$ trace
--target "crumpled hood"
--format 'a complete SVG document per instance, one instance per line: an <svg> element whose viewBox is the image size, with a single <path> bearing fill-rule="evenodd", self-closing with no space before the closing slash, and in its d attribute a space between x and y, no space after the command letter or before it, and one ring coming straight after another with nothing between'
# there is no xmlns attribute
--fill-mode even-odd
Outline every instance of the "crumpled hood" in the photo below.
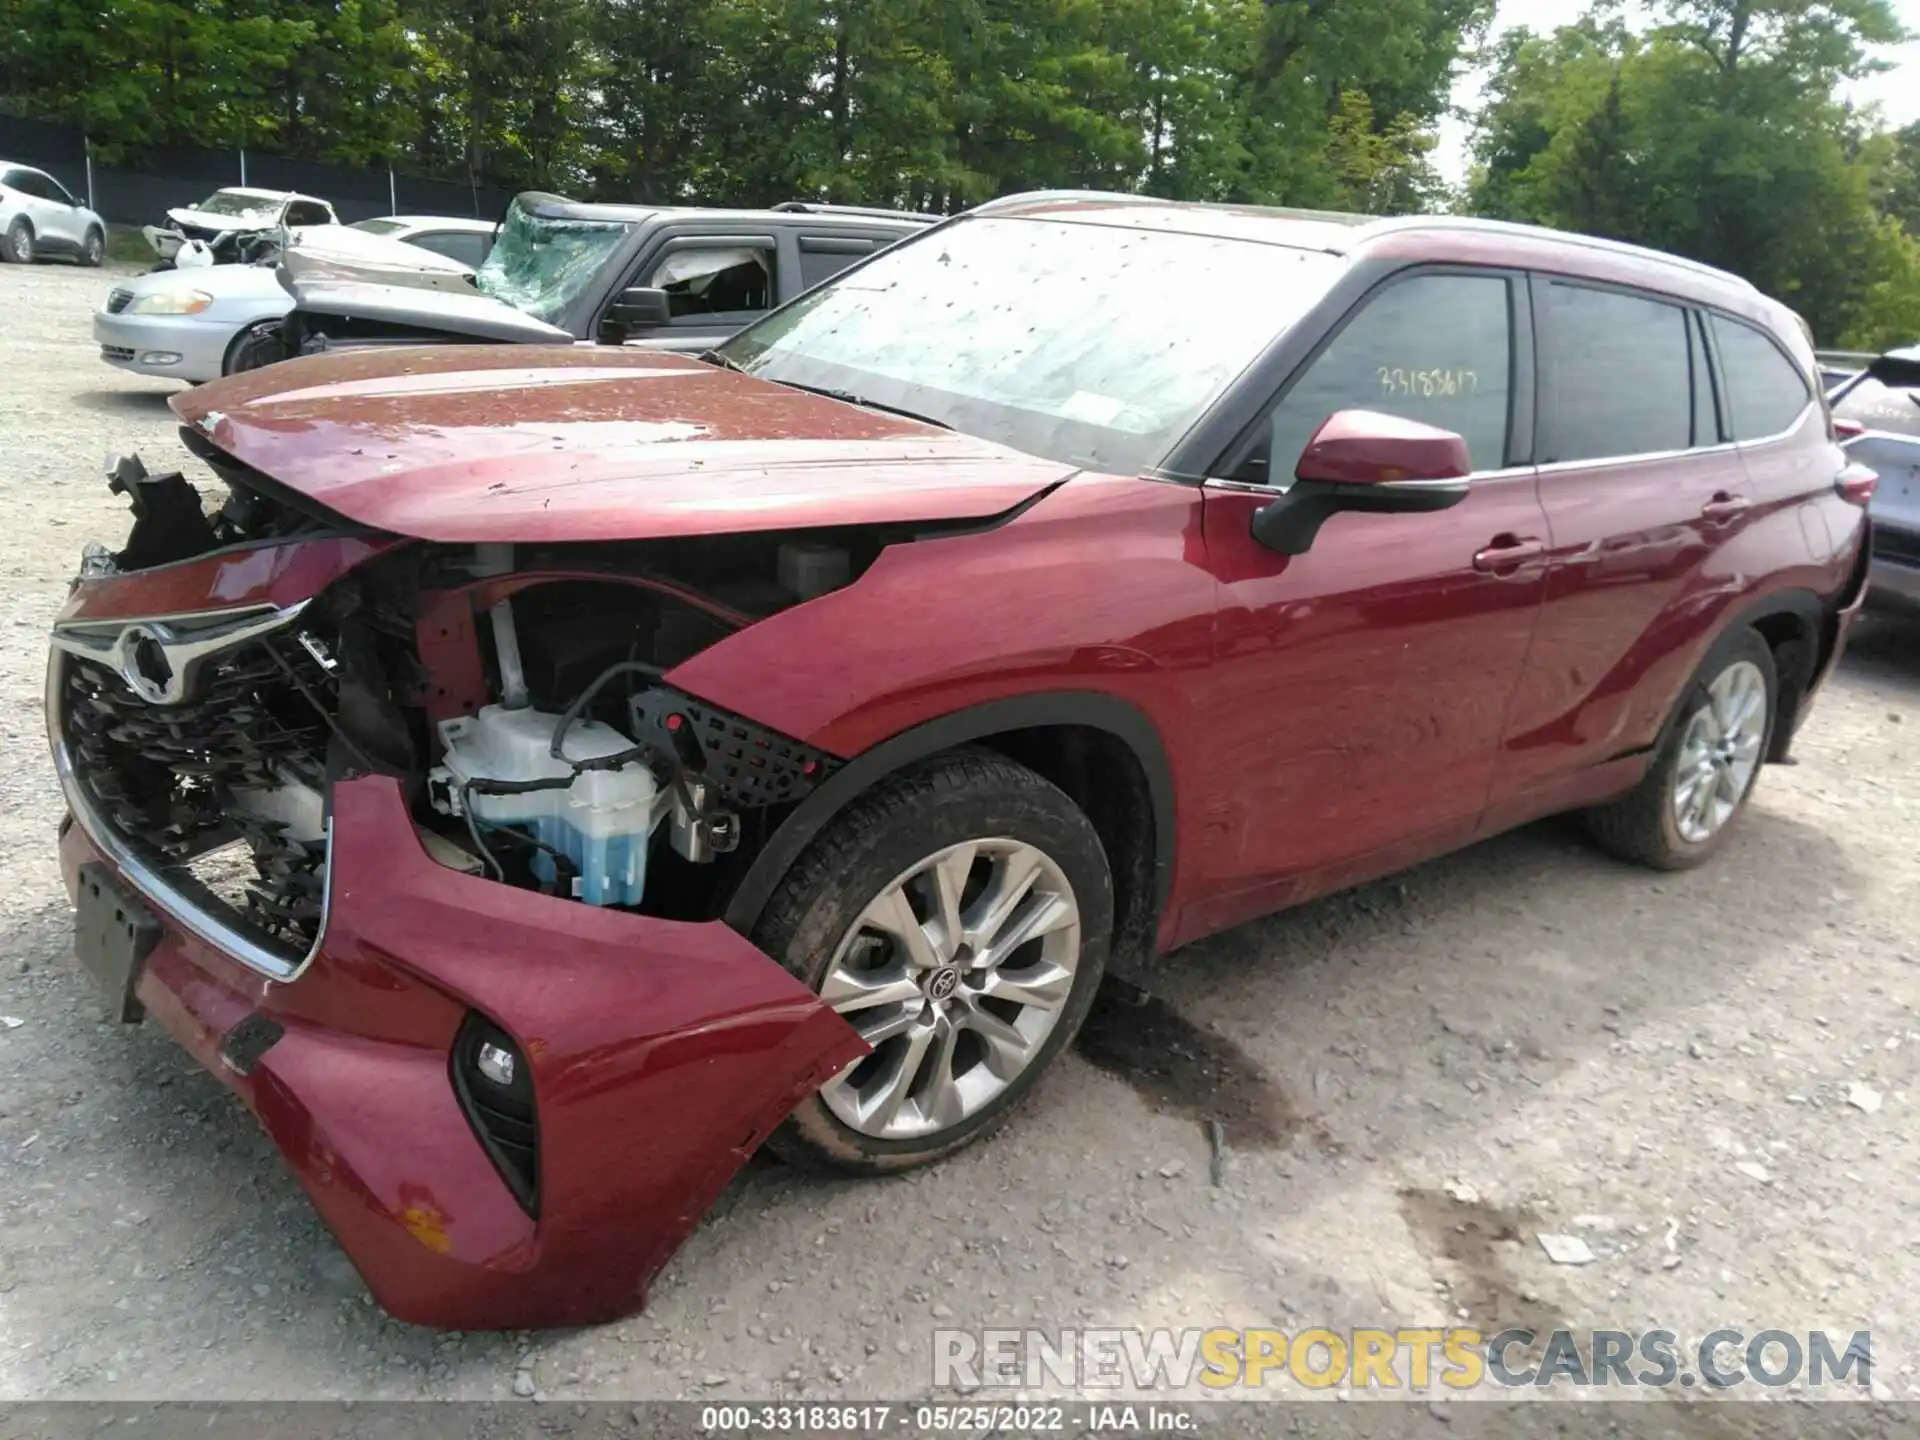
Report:
<svg viewBox="0 0 1920 1440"><path fill-rule="evenodd" d="M802 392L676 355L618 347L449 346L347 349L241 373L173 397L174 412L223 451L354 523L440 543L615 540L838 525L983 520L1026 502L1073 473L1071 468L931 426Z"/></svg>
<svg viewBox="0 0 1920 1440"><path fill-rule="evenodd" d="M280 269L281 282L299 311L311 315L330 315L383 323L464 339L464 343L576 344L576 336L479 292L463 281L454 291L396 283L393 276L328 274L301 276L298 267L283 263Z"/></svg>
<svg viewBox="0 0 1920 1440"><path fill-rule="evenodd" d="M274 228L279 222L279 209L274 209L237 215L207 212L188 207L177 207L166 211L166 218L176 226L184 226L206 231L256 231Z"/></svg>

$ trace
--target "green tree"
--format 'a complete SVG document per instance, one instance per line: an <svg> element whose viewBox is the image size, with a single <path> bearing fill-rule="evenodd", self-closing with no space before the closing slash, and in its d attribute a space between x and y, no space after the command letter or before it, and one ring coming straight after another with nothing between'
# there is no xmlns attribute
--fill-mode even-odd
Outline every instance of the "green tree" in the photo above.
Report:
<svg viewBox="0 0 1920 1440"><path fill-rule="evenodd" d="M1859 118L1835 98L1841 81L1871 72L1868 47L1898 39L1903 33L1883 0L1667 0L1662 23L1640 37L1603 15L1545 37L1516 33L1502 47L1474 147L1479 162L1469 201L1478 212L1635 240L1734 270L1801 309L1824 339L1854 329L1890 251L1872 202L1873 169Z"/></svg>

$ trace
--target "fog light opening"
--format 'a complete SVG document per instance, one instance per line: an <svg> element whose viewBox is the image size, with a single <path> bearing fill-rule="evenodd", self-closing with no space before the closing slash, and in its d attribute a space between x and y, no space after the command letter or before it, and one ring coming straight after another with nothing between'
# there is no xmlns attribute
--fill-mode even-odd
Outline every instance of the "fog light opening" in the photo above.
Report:
<svg viewBox="0 0 1920 1440"><path fill-rule="evenodd" d="M182 356L179 352L159 351L148 351L142 353L140 357L142 363L158 365L168 365L180 363Z"/></svg>
<svg viewBox="0 0 1920 1440"><path fill-rule="evenodd" d="M471 1013L456 1037L451 1056L451 1077L455 1092L478 1140L519 1204L531 1215L537 1215L538 1181L538 1143L536 1110L531 1071L520 1048L500 1027L478 1013Z"/></svg>

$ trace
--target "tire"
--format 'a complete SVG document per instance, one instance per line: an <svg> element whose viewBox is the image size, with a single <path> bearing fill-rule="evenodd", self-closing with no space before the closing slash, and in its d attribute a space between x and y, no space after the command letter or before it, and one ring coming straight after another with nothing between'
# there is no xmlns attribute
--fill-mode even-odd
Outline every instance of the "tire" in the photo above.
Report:
<svg viewBox="0 0 1920 1440"><path fill-rule="evenodd" d="M767 1141L773 1152L798 1165L866 1174L894 1172L933 1162L988 1134L1005 1121L1079 1029L1100 983L1111 936L1112 882L1105 852L1090 821L1069 797L1035 773L987 751L963 750L936 758L889 779L848 808L810 846L770 899L752 936L756 944L819 994L875 1044L874 1052L807 1098ZM968 938L956 948L944 938L956 927ZM959 927L939 923L942 912L961 917Z"/></svg>
<svg viewBox="0 0 1920 1440"><path fill-rule="evenodd" d="M98 227L89 227L85 237L79 264L89 268L98 268L104 263L105 253L105 235Z"/></svg>
<svg viewBox="0 0 1920 1440"><path fill-rule="evenodd" d="M0 239L0 256L12 263L31 264L35 257L35 238L31 224L25 216L17 216Z"/></svg>
<svg viewBox="0 0 1920 1440"><path fill-rule="evenodd" d="M1618 857L1661 870L1682 870L1701 864L1721 848L1749 798L1767 753L1778 708L1778 677L1772 650L1757 632L1743 626L1718 641L1680 697L1642 783L1622 800L1587 812L1588 827L1602 848Z"/></svg>
<svg viewBox="0 0 1920 1440"><path fill-rule="evenodd" d="M292 357L282 335L282 321L274 320L257 323L244 329L229 347L223 366L223 374L229 375L259 368Z"/></svg>

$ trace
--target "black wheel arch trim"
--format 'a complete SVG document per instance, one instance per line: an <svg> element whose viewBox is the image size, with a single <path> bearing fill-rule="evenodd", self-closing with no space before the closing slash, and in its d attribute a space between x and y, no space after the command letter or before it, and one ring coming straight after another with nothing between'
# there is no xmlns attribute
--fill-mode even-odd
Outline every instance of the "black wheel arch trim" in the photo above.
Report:
<svg viewBox="0 0 1920 1440"><path fill-rule="evenodd" d="M1156 924L1167 902L1173 872L1175 805L1171 770L1159 732L1148 717L1131 702L1101 691L1028 694L980 704L926 721L877 744L849 760L798 805L758 853L732 893L722 917L737 932L750 936L773 892L809 844L850 803L889 776L929 756L1008 732L1071 725L1106 732L1128 746L1146 778L1154 823L1153 910Z"/></svg>
<svg viewBox="0 0 1920 1440"><path fill-rule="evenodd" d="M1806 654L1796 657L1795 673L1788 674L1783 666L1777 674L1774 725L1765 762L1778 763L1785 761L1814 677L1818 676L1828 640L1828 620L1835 607L1811 591L1795 588L1768 593L1734 610L1701 653L1700 666L1732 634L1775 618L1792 617L1800 623ZM1671 725L1681 697L1677 696L1667 723ZM1663 726L1661 742L1667 737ZM1686 683L1691 686L1694 675Z"/></svg>

